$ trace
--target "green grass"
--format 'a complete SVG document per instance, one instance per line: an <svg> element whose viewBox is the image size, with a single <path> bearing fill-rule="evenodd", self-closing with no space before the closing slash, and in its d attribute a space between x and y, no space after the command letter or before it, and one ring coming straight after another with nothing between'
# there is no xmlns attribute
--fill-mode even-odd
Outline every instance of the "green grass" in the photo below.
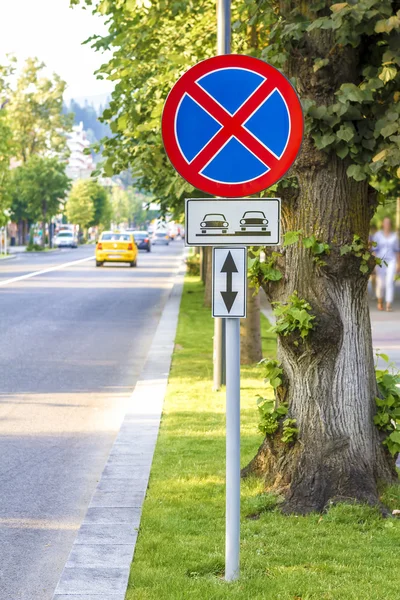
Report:
<svg viewBox="0 0 400 600"><path fill-rule="evenodd" d="M374 508L356 505L337 505L327 514L302 517L280 515L276 497L263 493L262 481L254 479L242 481L241 576L239 581L228 584L222 579L224 566L225 449L224 392L211 392L213 325L209 309L202 308L202 291L197 279L188 277L185 284L172 367L159 438L157 446L127 593L126 600L207 600L222 599L263 600L400 600L400 573L399 569L400 523L393 519L383 519ZM246 464L254 455L263 438L257 429L256 393L263 390L262 369L255 367L242 367L242 465ZM393 508L400 508L400 492L394 487L386 491L384 500ZM268 332L263 334L264 355L274 356L275 341ZM268 322L263 318L263 332L268 330Z"/></svg>

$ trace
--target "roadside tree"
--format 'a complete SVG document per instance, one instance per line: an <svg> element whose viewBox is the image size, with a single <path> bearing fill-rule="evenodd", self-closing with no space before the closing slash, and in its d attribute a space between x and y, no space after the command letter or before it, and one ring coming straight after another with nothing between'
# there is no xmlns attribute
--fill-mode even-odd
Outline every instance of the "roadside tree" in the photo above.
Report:
<svg viewBox="0 0 400 600"><path fill-rule="evenodd" d="M83 231L85 232L90 225L94 222L96 211L94 201L93 186L91 180L77 180L73 185L66 204L66 212L68 220L71 223L78 224Z"/></svg>
<svg viewBox="0 0 400 600"><path fill-rule="evenodd" d="M377 204L377 192L369 183L385 176L394 177L400 161L400 34L399 4L385 0L364 0L355 3L305 2L297 1L275 4L275 23L272 28L270 44L262 52L263 58L284 69L288 76L293 77L302 99L306 117L306 135L301 153L287 181L278 188L283 200L284 247L278 254L267 250L267 261L261 264L256 258L252 265L254 279L263 286L270 299L276 303L279 364L267 363L266 370L276 389L278 401L290 420L285 425L269 416L266 438L257 455L244 472L262 473L268 487L280 488L286 492L286 510L304 513L322 509L334 498L351 498L370 503L378 503L378 483L397 481L393 455L399 450L400 433L394 421L384 424L375 397L390 395L390 390L376 383L367 292L368 277L377 264L369 246L369 225ZM258 3L258 21L262 27L264 10L270 14L271 3Z"/></svg>
<svg viewBox="0 0 400 600"><path fill-rule="evenodd" d="M2 68L0 65L0 226L4 225L8 219L6 216L4 211L8 210L11 202L10 189L10 162L12 155L12 133L7 121L6 109L7 103L6 92L4 88L2 90L1 79L1 74Z"/></svg>
<svg viewBox="0 0 400 600"><path fill-rule="evenodd" d="M110 226L112 210L109 195L106 189L96 180L92 179L84 180L84 185L86 188L92 199L94 210L94 215L90 226L102 226L106 228Z"/></svg>
<svg viewBox="0 0 400 600"><path fill-rule="evenodd" d="M112 188L111 195L112 219L118 226L123 223L129 223L131 214L129 198L128 193L117 185Z"/></svg>
<svg viewBox="0 0 400 600"><path fill-rule="evenodd" d="M63 114L63 95L67 84L59 76L55 74L50 78L45 77L43 73L46 65L35 58L28 58L16 80L15 86L11 85L9 100L7 107L8 121L13 133L14 153L16 160L26 163L32 155L42 155L51 156L55 154L63 158L67 155L66 133L71 130L73 122L73 114Z"/></svg>
<svg viewBox="0 0 400 600"><path fill-rule="evenodd" d="M13 170L11 186L12 202L11 208L14 218L26 218L29 222L42 221L42 245L45 246L45 231L50 219L61 211L65 197L70 185L70 181L65 172L65 164L60 162L57 158L46 158L32 155L26 163Z"/></svg>

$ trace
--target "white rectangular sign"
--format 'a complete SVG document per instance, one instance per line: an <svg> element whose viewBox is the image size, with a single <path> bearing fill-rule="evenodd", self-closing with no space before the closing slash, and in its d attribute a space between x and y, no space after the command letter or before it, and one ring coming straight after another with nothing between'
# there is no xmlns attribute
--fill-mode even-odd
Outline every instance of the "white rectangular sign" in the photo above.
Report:
<svg viewBox="0 0 400 600"><path fill-rule="evenodd" d="M186 199L186 246L225 246L229 245L252 246L280 245L280 199L275 198L261 199L230 199Z"/></svg>
<svg viewBox="0 0 400 600"><path fill-rule="evenodd" d="M239 318L246 317L247 264L247 249L244 247L240 248L213 248L213 284L212 313L213 317L234 317Z"/></svg>

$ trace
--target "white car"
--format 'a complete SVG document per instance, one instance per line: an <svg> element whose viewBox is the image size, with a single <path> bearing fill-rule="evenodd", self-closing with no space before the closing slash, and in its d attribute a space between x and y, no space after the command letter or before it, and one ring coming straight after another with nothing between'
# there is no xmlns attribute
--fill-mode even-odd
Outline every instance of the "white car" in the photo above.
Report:
<svg viewBox="0 0 400 600"><path fill-rule="evenodd" d="M78 248L78 240L76 235L71 231L63 230L58 233L53 239L53 245L59 248L67 247L74 248Z"/></svg>

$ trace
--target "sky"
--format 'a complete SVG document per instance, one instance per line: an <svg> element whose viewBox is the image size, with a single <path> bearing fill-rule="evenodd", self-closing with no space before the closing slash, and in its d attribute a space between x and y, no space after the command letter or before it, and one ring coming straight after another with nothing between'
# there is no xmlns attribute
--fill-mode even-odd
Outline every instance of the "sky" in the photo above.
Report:
<svg viewBox="0 0 400 600"><path fill-rule="evenodd" d="M4 62L6 53L14 54L20 60L35 56L45 63L50 71L58 73L68 84L65 96L66 102L73 98L82 102L84 98L93 99L96 104L103 102L111 92L113 87L110 82L97 80L93 73L108 57L92 50L89 45L82 46L82 42L93 34L107 32L103 20L78 7L69 8L69 0L0 0L0 63Z"/></svg>

